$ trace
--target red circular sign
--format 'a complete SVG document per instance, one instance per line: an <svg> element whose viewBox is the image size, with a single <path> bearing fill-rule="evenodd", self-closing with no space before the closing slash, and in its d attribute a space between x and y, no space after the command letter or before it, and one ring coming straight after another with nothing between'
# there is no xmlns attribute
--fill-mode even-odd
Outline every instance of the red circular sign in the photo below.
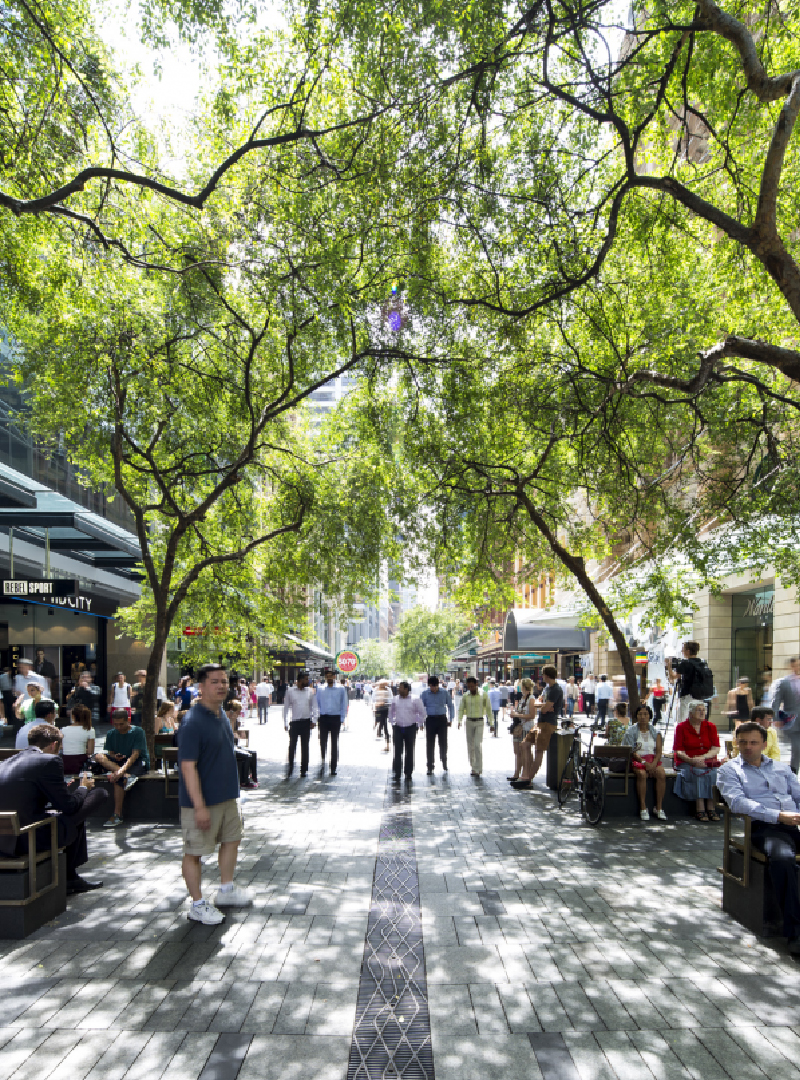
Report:
<svg viewBox="0 0 800 1080"><path fill-rule="evenodd" d="M336 666L339 671L344 674L352 674L357 670L359 663L359 658L357 654L350 650L344 650L339 653L336 658Z"/></svg>

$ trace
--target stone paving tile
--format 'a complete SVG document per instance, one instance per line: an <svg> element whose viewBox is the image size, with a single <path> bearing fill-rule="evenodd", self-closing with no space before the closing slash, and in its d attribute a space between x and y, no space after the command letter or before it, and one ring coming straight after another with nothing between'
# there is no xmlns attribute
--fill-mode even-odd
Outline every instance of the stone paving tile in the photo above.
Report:
<svg viewBox="0 0 800 1080"><path fill-rule="evenodd" d="M528 1080L542 1080L542 1075L526 1035L501 1034L493 1033L488 1036L443 1036L435 1033L433 1037L433 1051L436 1080L507 1080L524 1077Z"/></svg>
<svg viewBox="0 0 800 1080"><path fill-rule="evenodd" d="M350 1048L351 1036L298 1036L273 1034L268 1036L255 1036L238 1076L238 1080L331 1080L346 1080Z"/></svg>

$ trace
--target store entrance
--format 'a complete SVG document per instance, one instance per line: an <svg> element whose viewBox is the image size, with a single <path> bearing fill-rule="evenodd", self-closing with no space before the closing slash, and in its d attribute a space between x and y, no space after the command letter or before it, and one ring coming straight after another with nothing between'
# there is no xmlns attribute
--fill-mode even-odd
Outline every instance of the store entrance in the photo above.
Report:
<svg viewBox="0 0 800 1080"><path fill-rule="evenodd" d="M770 687L773 679L772 651L773 638L774 587L733 594L732 599L732 645L731 664L732 686L740 676L748 677L754 701L758 704L768 700Z"/></svg>

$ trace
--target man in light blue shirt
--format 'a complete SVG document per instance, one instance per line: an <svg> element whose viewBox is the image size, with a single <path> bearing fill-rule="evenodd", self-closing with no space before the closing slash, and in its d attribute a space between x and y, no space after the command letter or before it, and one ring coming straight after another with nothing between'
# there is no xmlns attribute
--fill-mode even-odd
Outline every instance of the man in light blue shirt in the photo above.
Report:
<svg viewBox="0 0 800 1080"><path fill-rule="evenodd" d="M326 685L318 688L316 695L319 714L319 733L322 767L324 768L327 750L328 737L330 734L331 746L330 775L335 776L337 771L339 735L347 715L349 704L346 686L335 684L336 675L335 671L325 671Z"/></svg>
<svg viewBox="0 0 800 1080"><path fill-rule="evenodd" d="M426 713L427 772L430 776L434 771L435 748L437 739L439 744L439 753L443 771L447 771L447 755L448 729L454 718L454 707L451 695L445 688L440 687L438 677L433 675L428 678L428 689L422 692L420 699Z"/></svg>
<svg viewBox="0 0 800 1080"><path fill-rule="evenodd" d="M736 734L740 755L720 766L716 783L732 812L749 815L752 819L752 844L767 855L770 879L784 917L784 931L789 941L789 953L800 957L800 895L795 858L800 838L800 782L787 764L770 759L764 753L767 741L767 730L754 721L747 721L738 728Z"/></svg>
<svg viewBox="0 0 800 1080"><path fill-rule="evenodd" d="M490 687L488 695L493 717L492 730L494 738L498 736L498 714L501 706L502 698L501 692L497 686L493 678L490 682Z"/></svg>

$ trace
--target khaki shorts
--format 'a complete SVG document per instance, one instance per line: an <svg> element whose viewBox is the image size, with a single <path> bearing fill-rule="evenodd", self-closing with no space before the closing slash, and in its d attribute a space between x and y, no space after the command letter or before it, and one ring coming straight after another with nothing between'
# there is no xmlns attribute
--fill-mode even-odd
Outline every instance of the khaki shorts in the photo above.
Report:
<svg viewBox="0 0 800 1080"><path fill-rule="evenodd" d="M234 799L208 807L211 819L210 828L206 830L199 829L195 824L195 809L181 807L181 826L184 845L184 854L196 856L213 854L217 844L239 842L243 834L243 825L241 811L238 801Z"/></svg>

